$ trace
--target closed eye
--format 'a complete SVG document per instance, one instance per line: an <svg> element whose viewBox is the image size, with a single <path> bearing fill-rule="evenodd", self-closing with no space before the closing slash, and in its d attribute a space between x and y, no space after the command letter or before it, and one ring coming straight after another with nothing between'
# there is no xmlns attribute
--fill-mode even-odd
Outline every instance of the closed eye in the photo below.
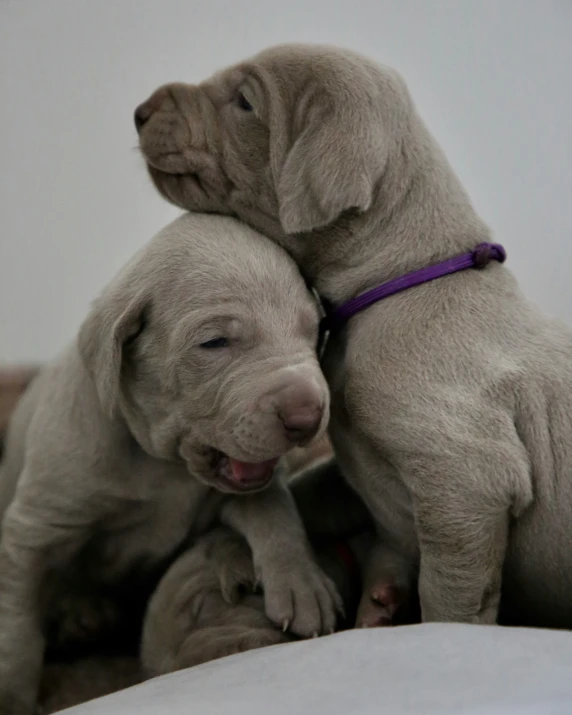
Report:
<svg viewBox="0 0 572 715"><path fill-rule="evenodd" d="M200 344L200 347L207 349L215 349L228 347L229 343L228 339L224 337L218 337L207 341Z"/></svg>
<svg viewBox="0 0 572 715"><path fill-rule="evenodd" d="M253 107L242 92L238 92L236 100L238 107L244 111L249 112L253 111Z"/></svg>
<svg viewBox="0 0 572 715"><path fill-rule="evenodd" d="M144 311L140 317L139 322L133 328L132 332L128 334L124 341L124 347L129 347L133 345L147 327L147 318Z"/></svg>

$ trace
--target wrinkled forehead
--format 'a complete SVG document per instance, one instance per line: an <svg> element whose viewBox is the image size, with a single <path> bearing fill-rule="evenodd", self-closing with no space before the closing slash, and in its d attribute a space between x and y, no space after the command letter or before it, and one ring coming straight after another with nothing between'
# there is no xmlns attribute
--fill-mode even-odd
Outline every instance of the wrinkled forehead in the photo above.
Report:
<svg viewBox="0 0 572 715"><path fill-rule="evenodd" d="M294 53L277 48L272 50L268 50L217 72L203 83L209 90L221 93L220 98L244 84L253 83L255 88L263 91L272 88L291 92L303 87L311 80L315 79L316 62L320 55L312 57L303 52Z"/></svg>
<svg viewBox="0 0 572 715"><path fill-rule="evenodd" d="M295 111L299 100L312 94L309 90L313 90L335 99L341 94L351 96L358 86L366 87L370 85L372 70L377 71L369 60L356 53L335 47L316 45L282 45L267 49L250 58L224 70L214 75L207 83L212 87L217 87L219 92L232 93L245 84L252 83L257 93L263 93L270 102L279 95L283 100L280 111Z"/></svg>
<svg viewBox="0 0 572 715"><path fill-rule="evenodd" d="M173 286L171 298L152 308L151 323L154 315L158 318L159 331L168 336L169 346L174 341L187 343L203 331L237 337L241 335L248 338L250 347L254 347L262 341L267 345L298 345L301 339L307 347L314 348L320 317L316 301L310 295L300 295L296 298L292 292L279 293L273 290L261 291L243 290L237 291L234 287L221 282L217 289L208 293L197 293L183 286L178 290Z"/></svg>
<svg viewBox="0 0 572 715"><path fill-rule="evenodd" d="M275 316L278 323L303 320L309 324L318 320L318 304L293 262L276 246L272 245L270 251L264 250L265 246L243 245L242 250L220 251L213 250L207 255L203 252L190 252L187 256L179 255L179 261L163 266L149 278L155 283L153 302L159 311L179 316L195 314L199 320L202 316L230 315L263 319L265 315Z"/></svg>

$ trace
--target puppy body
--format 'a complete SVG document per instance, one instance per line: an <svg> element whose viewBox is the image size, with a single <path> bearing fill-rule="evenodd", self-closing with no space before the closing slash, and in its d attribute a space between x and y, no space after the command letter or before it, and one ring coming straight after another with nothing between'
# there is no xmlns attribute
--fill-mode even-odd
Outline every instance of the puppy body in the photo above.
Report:
<svg viewBox="0 0 572 715"><path fill-rule="evenodd" d="M371 579L384 587L409 588L418 574L423 619L491 623L498 619L502 580L502 617L509 622L572 627L572 553L568 547L572 510L572 332L544 315L524 298L508 268L494 263L483 270L458 273L398 294L361 312L329 340L323 363L332 391L331 436L342 470L375 515L381 539L371 563ZM335 306L387 280L471 250L491 237L451 168L420 118L399 75L353 53L316 46L285 46L271 49L196 86L168 84L137 110L140 141L154 183L165 197L186 209L231 212L272 237L292 254L323 297Z"/></svg>
<svg viewBox="0 0 572 715"><path fill-rule="evenodd" d="M244 535L253 552L257 576L265 587L265 608L270 619L302 635L331 631L335 624L338 597L332 583L315 564L291 496L279 478L270 481L276 457L324 429L328 416L328 392L315 357L318 311L293 262L273 244L232 218L184 215L146 245L106 289L81 328L78 340L36 379L19 403L8 433L5 458L0 471L0 504L4 512L0 545L0 700L3 715L23 715L33 712L45 645L45 628L68 594L101 592L105 601L119 592L135 619L159 572L192 535L203 532L218 517ZM71 631L83 629L68 613ZM97 621L90 630L105 631Z"/></svg>

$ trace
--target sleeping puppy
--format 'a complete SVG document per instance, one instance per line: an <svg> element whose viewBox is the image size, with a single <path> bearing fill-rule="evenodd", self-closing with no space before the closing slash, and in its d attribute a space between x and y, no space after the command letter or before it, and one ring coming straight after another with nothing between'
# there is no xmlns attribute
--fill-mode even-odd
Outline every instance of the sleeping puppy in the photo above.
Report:
<svg viewBox="0 0 572 715"><path fill-rule="evenodd" d="M270 620L302 637L332 631L340 601L334 585L316 564L289 490L273 474L278 456L323 434L329 416L328 390L316 358L318 308L292 260L273 243L232 218L185 215L163 230L128 263L95 303L73 344L36 378L19 403L10 424L0 476L0 514L4 513L0 544L0 702L3 715L27 715L34 710L48 624L70 592L101 593L103 599L117 592L136 618L156 580L188 537L206 530L217 518L243 535L252 549L256 575L265 589L265 610Z"/></svg>
<svg viewBox="0 0 572 715"><path fill-rule="evenodd" d="M256 590L256 581L251 552L245 540L236 532L224 527L216 527L203 536L175 561L161 580L150 600L144 623L140 657L143 671L149 678L247 650L292 641L294 637L271 622L265 614L262 592ZM345 483L334 461L295 477L291 484L292 493L321 566L336 584L343 600L345 612L351 621L361 594L361 573L374 538L374 525L361 500Z"/></svg>
<svg viewBox="0 0 572 715"><path fill-rule="evenodd" d="M502 584L502 620L533 625L572 627L572 332L528 303L507 267L494 262L482 270L465 270L396 294L360 312L331 335L322 363L332 392L331 437L341 468L376 518L381 539L370 563L370 579L390 612L418 575L423 620L493 623L498 619ZM352 53L329 47L295 45L272 48L197 85L173 84L162 87L135 111L135 120L152 179L163 196L183 208L235 214L285 247L324 299L334 308L386 281L470 251L491 237L440 149L420 119L403 80L393 71Z"/></svg>

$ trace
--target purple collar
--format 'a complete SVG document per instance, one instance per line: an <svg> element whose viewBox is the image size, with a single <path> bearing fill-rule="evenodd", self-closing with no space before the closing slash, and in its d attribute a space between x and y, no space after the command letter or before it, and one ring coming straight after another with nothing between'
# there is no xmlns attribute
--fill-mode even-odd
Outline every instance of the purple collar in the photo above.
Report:
<svg viewBox="0 0 572 715"><path fill-rule="evenodd" d="M322 321L321 330L326 331L341 328L352 316L370 306L390 296L408 289L450 274L472 268L484 268L493 260L503 263L506 259L506 251L500 244L492 243L481 243L472 251L447 260L443 262L412 272L384 283L348 301L328 314Z"/></svg>

